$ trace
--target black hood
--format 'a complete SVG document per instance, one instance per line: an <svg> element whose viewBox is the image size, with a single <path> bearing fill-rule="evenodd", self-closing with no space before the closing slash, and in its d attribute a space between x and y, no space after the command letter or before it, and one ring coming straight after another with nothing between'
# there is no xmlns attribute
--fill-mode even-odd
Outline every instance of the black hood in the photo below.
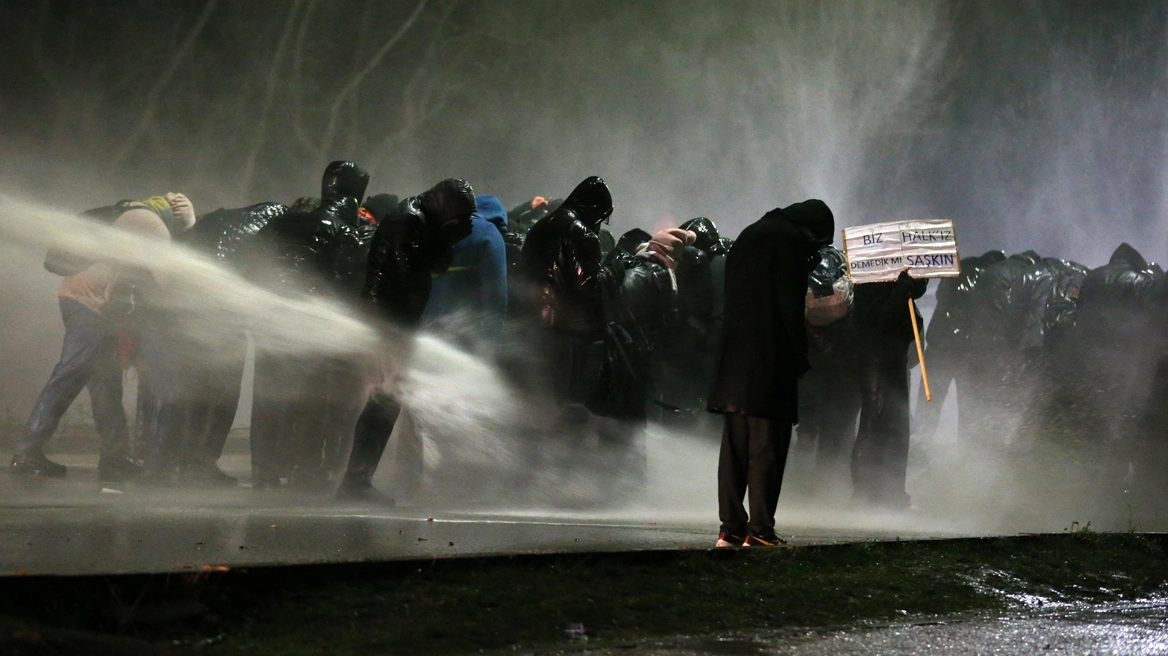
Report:
<svg viewBox="0 0 1168 656"><path fill-rule="evenodd" d="M1148 263L1136 249L1124 241L1113 253L1108 264L1123 264L1129 266L1134 270L1142 270L1148 268Z"/></svg>
<svg viewBox="0 0 1168 656"><path fill-rule="evenodd" d="M369 180L369 174L351 161L334 161L327 166L322 179L321 195L323 203L341 197L353 197L359 203L363 200Z"/></svg>
<svg viewBox="0 0 1168 656"><path fill-rule="evenodd" d="M782 209L782 213L794 224L808 232L814 241L821 246L830 245L834 239L834 217L832 211L821 199L810 199L799 203L796 203Z"/></svg>
<svg viewBox="0 0 1168 656"><path fill-rule="evenodd" d="M473 189L467 181L454 178L444 180L420 195L420 205L427 219L442 222L454 220L464 220L469 221L477 206Z"/></svg>
<svg viewBox="0 0 1168 656"><path fill-rule="evenodd" d="M979 265L983 268L1004 260L1008 258L1003 250L990 250L980 256L980 261Z"/></svg>
<svg viewBox="0 0 1168 656"><path fill-rule="evenodd" d="M617 241L614 250L618 250L623 252L632 254L635 253L638 247L652 239L651 235L645 231L639 228L635 228L623 234Z"/></svg>
<svg viewBox="0 0 1168 656"><path fill-rule="evenodd" d="M1023 252L1011 255L1009 259L1021 260L1022 261L1032 265L1041 261L1042 259L1034 250L1028 250Z"/></svg>
<svg viewBox="0 0 1168 656"><path fill-rule="evenodd" d="M397 195L389 194L378 194L368 198L362 206L361 209L368 214L370 219L375 223L379 223L397 209L400 201Z"/></svg>
<svg viewBox="0 0 1168 656"><path fill-rule="evenodd" d="M420 195L419 205L431 230L439 230L450 244L456 243L470 234L472 227L471 218L477 207L474 191L469 182L461 179L452 178L444 180Z"/></svg>
<svg viewBox="0 0 1168 656"><path fill-rule="evenodd" d="M580 183L562 203L562 207L569 209L576 213L578 217L593 229L597 229L601 223L606 222L613 213L613 204L610 192L605 182L599 176L591 176Z"/></svg>
<svg viewBox="0 0 1168 656"><path fill-rule="evenodd" d="M682 229L694 232L696 236L695 247L710 256L721 255L725 254L716 225L709 219L705 217L698 217L685 222L678 227Z"/></svg>

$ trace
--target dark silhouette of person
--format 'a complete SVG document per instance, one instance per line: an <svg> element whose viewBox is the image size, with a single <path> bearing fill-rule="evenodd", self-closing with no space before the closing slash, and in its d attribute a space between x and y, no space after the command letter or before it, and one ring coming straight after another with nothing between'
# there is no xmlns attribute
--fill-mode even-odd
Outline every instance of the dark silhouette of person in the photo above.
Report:
<svg viewBox="0 0 1168 656"><path fill-rule="evenodd" d="M433 276L445 272L452 262L455 244L471 234L476 202L471 184L459 179L446 179L421 194L405 199L379 223L371 244L362 298L363 305L373 318L406 330L416 330L429 299ZM372 479L403 406L391 389L373 393L358 418L346 470L337 492L338 499L364 500L392 504L393 500L374 489Z"/></svg>
<svg viewBox="0 0 1168 656"><path fill-rule="evenodd" d="M853 488L852 502L894 509L906 509L912 504L905 487L910 437L910 397L908 351L914 337L912 320L921 323L919 311L909 314L908 299L920 299L927 289L928 280L916 280L903 271L895 282L857 284L854 295L855 348L858 360L861 395L860 419L851 460Z"/></svg>
<svg viewBox="0 0 1168 656"><path fill-rule="evenodd" d="M723 414L724 424L718 470L718 489L721 529L718 546L769 545L781 542L774 529L774 521L793 424L798 422L798 379L808 370L807 345L804 317L808 273L819 261L819 249L833 240L834 220L831 210L821 200L810 200L771 211L742 231L726 258L723 326L715 373L707 410ZM749 495L749 516L741 503Z"/></svg>

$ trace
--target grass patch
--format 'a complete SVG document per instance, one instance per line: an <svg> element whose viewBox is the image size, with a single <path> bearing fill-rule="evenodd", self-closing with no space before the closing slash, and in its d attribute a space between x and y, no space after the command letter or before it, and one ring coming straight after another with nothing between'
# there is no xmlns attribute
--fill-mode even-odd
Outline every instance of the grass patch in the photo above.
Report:
<svg viewBox="0 0 1168 656"><path fill-rule="evenodd" d="M215 654L470 653L515 648L548 648L569 644L568 628L582 624L592 645L640 642L654 638L801 627L821 627L922 615L1005 610L1013 593L1034 594L1061 601L1108 601L1161 591L1168 581L1168 541L1159 536L1076 532L1070 534L996 539L872 543L776 549L535 556L262 568L196 575L0 579L0 653L68 653L69 640L135 640L147 646Z"/></svg>

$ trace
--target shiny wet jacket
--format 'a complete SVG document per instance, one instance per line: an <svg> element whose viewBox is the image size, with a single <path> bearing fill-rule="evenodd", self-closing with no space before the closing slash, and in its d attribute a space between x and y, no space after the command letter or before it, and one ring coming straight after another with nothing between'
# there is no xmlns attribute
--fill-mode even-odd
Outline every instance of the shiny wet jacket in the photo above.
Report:
<svg viewBox="0 0 1168 656"><path fill-rule="evenodd" d="M936 307L929 322L926 339L930 347L957 348L967 344L970 337L970 325L978 320L971 296L979 281L981 274L990 266L1007 258L1003 251L996 250L977 256L961 258L959 277L941 278L938 282L936 294Z"/></svg>
<svg viewBox="0 0 1168 656"><path fill-rule="evenodd" d="M247 243L259 233L261 229L274 219L288 213L288 208L282 204L270 202L242 208L220 209L203 216L188 230L175 238L175 242L214 258L219 262L233 266L240 266L242 257L247 249Z"/></svg>
<svg viewBox="0 0 1168 656"><path fill-rule="evenodd" d="M1090 271L1083 280L1079 297L1077 324L1082 331L1100 340L1121 343L1125 340L1142 340L1163 331L1154 329L1163 323L1165 299L1165 274L1157 264L1148 262L1132 247L1124 242L1115 250L1108 264Z"/></svg>
<svg viewBox="0 0 1168 656"><path fill-rule="evenodd" d="M525 303L546 327L583 336L596 336L602 333L604 325L603 293L621 283L624 267L620 259L603 265L598 231L600 226L612 213L612 199L602 179L594 176L581 183L555 212L537 222L527 234L522 251L522 271L527 287L524 291Z"/></svg>
<svg viewBox="0 0 1168 656"><path fill-rule="evenodd" d="M474 192L469 183L458 179L448 179L417 196L407 198L379 224L371 244L362 298L375 317L409 327L417 326L430 296L433 274L441 274L450 267L454 245L469 235L472 229L471 217L476 207Z"/></svg>

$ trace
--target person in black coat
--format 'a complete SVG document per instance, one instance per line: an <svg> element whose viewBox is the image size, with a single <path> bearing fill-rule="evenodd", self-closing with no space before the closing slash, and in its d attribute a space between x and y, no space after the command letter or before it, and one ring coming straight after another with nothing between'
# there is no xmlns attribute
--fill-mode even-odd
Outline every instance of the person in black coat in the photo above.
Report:
<svg viewBox="0 0 1168 656"><path fill-rule="evenodd" d="M741 544L773 544L780 540L774 531L774 520L793 424L797 423L798 380L808 369L806 333L804 329L804 308L808 272L818 263L820 247L831 243L835 223L830 209L821 200L810 200L772 211L746 228L732 246L726 260L723 326L715 374L706 409L725 416L718 471L720 534L718 546L735 546ZM750 509L749 517L741 503L748 492Z"/></svg>
<svg viewBox="0 0 1168 656"><path fill-rule="evenodd" d="M1006 259L1005 253L995 249L978 256L962 258L960 262L960 276L940 279L936 293L936 306L927 328L925 354L934 400L927 403L923 386L918 393L917 410L913 418L913 430L927 443L932 442L940 421L941 411L951 383L956 381L959 399L972 402L974 395L971 390L969 373L971 362L975 357L971 347L971 336L973 327L981 317L974 306L973 294L982 273L990 266ZM963 429L967 424L966 417L961 417ZM968 409L963 414L968 416L974 414Z"/></svg>
<svg viewBox="0 0 1168 656"><path fill-rule="evenodd" d="M524 285L520 290L522 313L535 318L540 329L535 334L535 339L543 343L546 369L552 373L551 385L558 403L583 404L593 389L589 357L593 344L603 338L606 324L604 298L622 283L626 261L618 257L603 261L598 231L613 213L612 198L605 182L596 175L582 181L555 211L535 223L529 231L523 245L521 267Z"/></svg>
<svg viewBox="0 0 1168 656"><path fill-rule="evenodd" d="M247 338L244 330L225 330L216 335L217 342L209 348L207 344L187 344L183 354L185 374L186 420L185 448L182 458L183 476L192 482L233 485L237 480L221 471L217 464L232 427L239 403L247 349ZM233 270L242 271L250 243L268 222L287 213L289 209L282 204L269 202L236 209L220 209L201 217L191 229L176 238L176 242L213 259L218 263Z"/></svg>
<svg viewBox="0 0 1168 656"><path fill-rule="evenodd" d="M927 289L928 280L915 280L905 271L894 281L856 285L854 296L854 324L856 328L856 351L859 359L861 394L860 420L852 456L853 502L897 509L909 508L911 501L905 489L910 434L908 354L910 345L914 340L913 320L921 324L919 311L910 320L908 299L920 299Z"/></svg>
<svg viewBox="0 0 1168 656"><path fill-rule="evenodd" d="M1166 278L1160 266L1147 261L1135 248L1123 242L1113 253L1108 263L1090 271L1082 282L1076 324L1068 341L1067 357L1061 358L1060 381L1065 388L1064 412L1075 417L1072 435L1080 436L1084 442L1098 444L1105 454L1103 479L1113 485L1127 478L1129 470L1138 474L1145 465L1134 450L1150 426L1146 423L1149 409L1154 410L1163 401L1149 394L1155 387L1157 366L1165 350L1164 315Z"/></svg>
<svg viewBox="0 0 1168 656"><path fill-rule="evenodd" d="M372 241L361 302L373 318L409 330L417 328L429 298L433 275L445 272L452 262L454 245L469 235L472 229L471 217L476 208L475 194L470 184L461 179L447 179L421 194L403 200L396 210L380 221ZM401 405L391 392L377 392L370 398L358 419L347 467L337 494L338 498L393 503L372 486L372 479L401 411Z"/></svg>
<svg viewBox="0 0 1168 656"><path fill-rule="evenodd" d="M355 363L339 358L281 352L258 340L256 350L251 432L252 482L255 488L278 486L282 477L299 487L319 489L328 486L327 455L341 448L335 427L351 423L360 406L353 410L360 380ZM247 256L247 275L272 291L292 298L321 298L355 304L368 237L370 219L358 212L369 181L368 173L350 161L330 162L322 177L321 204L309 211L284 213L268 222L256 235L254 248Z"/></svg>
<svg viewBox="0 0 1168 656"><path fill-rule="evenodd" d="M710 258L725 256L725 251L719 239L716 226L709 218L699 217L682 223L679 228L695 233L695 244L686 247L676 270L677 288L677 319L665 325L655 344L653 355L658 403L658 420L687 428L697 428L709 415L704 412L709 382L713 373L713 360L718 336L712 332L716 288Z"/></svg>
<svg viewBox="0 0 1168 656"><path fill-rule="evenodd" d="M854 287L848 275L846 257L839 249L829 246L821 248L821 261L810 274L806 302L806 321L810 370L800 382L798 439L797 448L809 452L814 448L816 484L821 493L829 493L837 488L850 487L849 454L855 434L856 418L860 410L861 397L855 345L856 329L852 311Z"/></svg>

